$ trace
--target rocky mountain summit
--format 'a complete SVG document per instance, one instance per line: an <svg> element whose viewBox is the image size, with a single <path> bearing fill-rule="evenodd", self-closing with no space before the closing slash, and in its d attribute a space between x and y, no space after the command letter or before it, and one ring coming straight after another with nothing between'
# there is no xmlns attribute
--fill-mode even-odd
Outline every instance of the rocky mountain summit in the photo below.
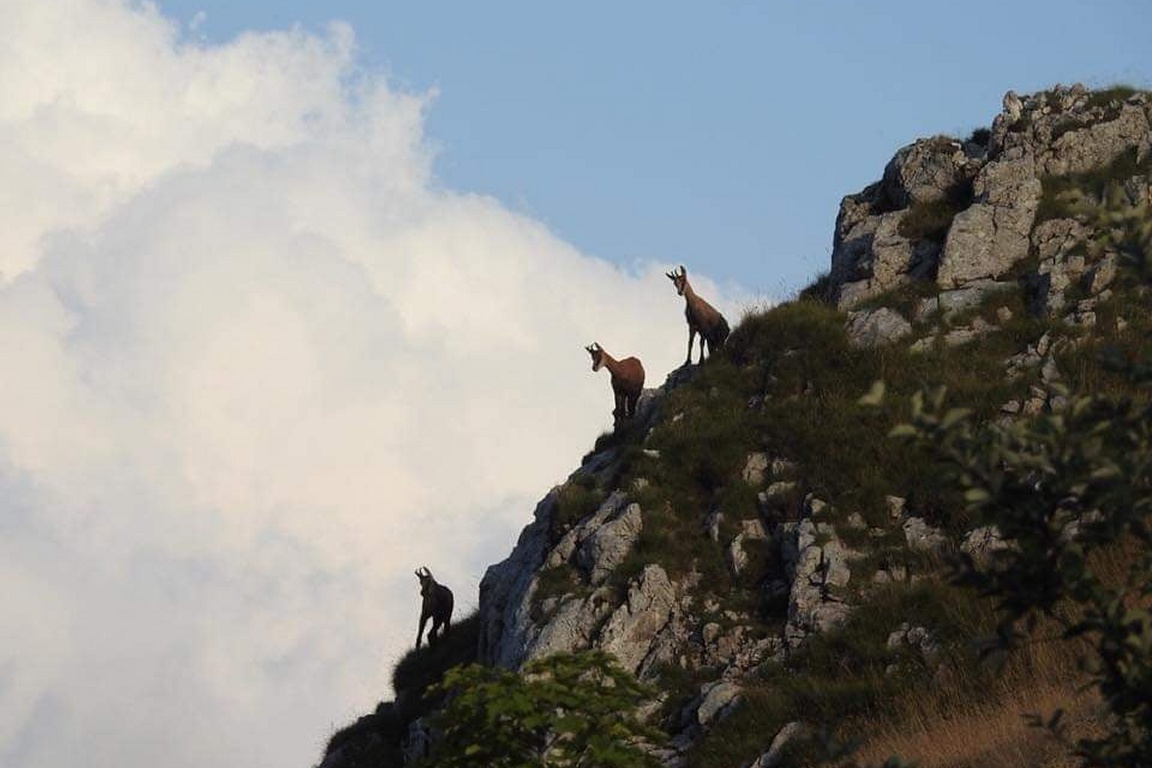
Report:
<svg viewBox="0 0 1152 768"><path fill-rule="evenodd" d="M1092 247L1094 226L1065 195L1072 190L1092 200L1117 184L1131 205L1152 200L1152 95L1123 87L1094 92L1075 84L1024 97L1006 93L1001 114L966 140L933 136L899 149L877 182L841 202L829 274L795 301L743 319L719 358L674 372L660 389L646 390L632 424L602 438L567 481L547 493L507 559L489 568L481 583L471 659L512 669L553 652L602 649L660 692L648 714L669 736L658 752L666 765L764 767L786 764L787 743L824 721L849 720L924 694L942 681L983 696L992 684L975 669L967 643L990 623L985 611L948 584L943 563L959 553L981 562L1004 545L994 528L966 519L954 491L941 487L922 459L886 437L902 412L863 413L856 403L877 378L898 395L945 383L954 399L989 421L1061 409L1066 386L1091 386L1099 380L1094 355L1103 343L1144 342L1152 322L1130 298L1147 290L1124 278L1115 252ZM332 739L323 768L399 764L367 760L369 740L420 754L434 736L411 703L419 694L397 683L397 700Z"/></svg>
<svg viewBox="0 0 1152 768"><path fill-rule="evenodd" d="M1020 99L1012 91L1004 96L1004 111L994 119L991 130L976 131L967 141L940 136L918 141L899 150L886 167L882 179L842 201L835 230L830 287L840 308L850 309L889 290L916 280L931 280L941 287L943 303L953 302L954 291L977 292L997 289L996 280L1010 274L1015 265L1033 255L1040 261L1039 276L1050 276L1058 284L1045 287L1043 300L1083 274L1084 265L1068 257L1085 234L1076 221L1044 205L1044 180L1094 174L1126 160L1133 170L1130 194L1139 202L1149 197L1148 171L1136 172L1148 160L1152 99L1143 92L1111 91L1096 93L1074 84Z"/></svg>

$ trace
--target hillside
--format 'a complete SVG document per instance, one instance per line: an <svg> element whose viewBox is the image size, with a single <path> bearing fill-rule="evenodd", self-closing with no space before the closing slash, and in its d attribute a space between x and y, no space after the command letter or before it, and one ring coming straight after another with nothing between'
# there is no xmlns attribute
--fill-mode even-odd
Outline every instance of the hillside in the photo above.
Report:
<svg viewBox="0 0 1152 768"><path fill-rule="evenodd" d="M1131 357L1147 353L1152 321L1146 285L1108 247L1095 247L1095 222L1068 202L1072 189L1098 200L1116 184L1126 205L1147 207L1152 197L1152 95L1124 88L1093 92L1076 85L1020 98L1010 92L991 126L964 139L929 137L899 150L876 183L842 200L829 272L794 300L736 323L723 353L703 365L677 370L660 389L645 391L636 419L617 434L604 435L565 483L547 493L507 559L489 568L480 587L479 614L460 624L447 643L401 660L395 674L396 699L334 736L321 765L325 768L400 765L404 754L419 755L430 737L422 717L437 705L423 693L451 665L471 660L511 668L558 651L602 649L660 692L649 716L668 736L658 751L665 764L717 768L803 764L819 746L794 737L787 757L778 747L800 731L862 741L861 758L878 762L895 752L926 765L1070 765L1061 746L1024 727L1018 714L1065 708L1076 734L1099 728L1099 702L1082 688L1074 649L1055 643L1030 646L997 669L982 663L973 641L994 631L998 617L990 601L954 583L952 562L961 553L979 561L1003 546L995 528L985 525L922 444L888 437L895 426L909 420L912 396L935 385L947 386L947 405L970 409L977 423L1009 422L1061 411L1073 391L1145 396L1100 361L1103 349ZM888 393L876 408L859 404L878 380Z"/></svg>

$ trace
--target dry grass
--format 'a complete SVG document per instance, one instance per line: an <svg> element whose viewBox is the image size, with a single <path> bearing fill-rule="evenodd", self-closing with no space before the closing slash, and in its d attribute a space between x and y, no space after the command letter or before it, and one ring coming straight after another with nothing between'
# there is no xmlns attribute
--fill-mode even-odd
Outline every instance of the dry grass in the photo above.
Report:
<svg viewBox="0 0 1152 768"><path fill-rule="evenodd" d="M1058 709L1064 710L1068 737L1076 739L1099 732L1100 702L1095 693L1068 683L1035 683L1027 687L1009 691L1001 690L990 694L987 702L968 702L965 706L947 711L933 705L907 716L899 726L882 732L867 742L855 757L864 765L879 764L892 754L916 761L921 768L1064 768L1079 765L1067 747L1044 729L1030 725L1024 716L1034 713L1047 719Z"/></svg>
<svg viewBox="0 0 1152 768"><path fill-rule="evenodd" d="M959 673L940 676L935 685L909 698L878 727L876 721L864 725L864 743L854 757L861 765L877 765L893 755L917 762L920 768L1071 768L1080 764L1067 745L1054 738L1047 729L1030 725L1027 716L1036 715L1046 721L1058 710L1063 710L1066 740L1103 736L1107 713L1100 696L1081 669L1081 660L1093 652L1088 640L1069 641L1057 639L1061 630L1053 619L1041 621L1032 636L1037 639L1020 647L1008 658L982 696L973 698L974 680L956 678ZM1088 562L1105 584L1121 585L1135 555L1132 541L1095 551Z"/></svg>

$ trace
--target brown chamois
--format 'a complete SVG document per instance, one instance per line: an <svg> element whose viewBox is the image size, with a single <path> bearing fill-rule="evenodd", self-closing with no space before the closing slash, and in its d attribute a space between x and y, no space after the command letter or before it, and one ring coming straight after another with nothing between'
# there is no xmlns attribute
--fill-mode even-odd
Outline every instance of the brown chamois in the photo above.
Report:
<svg viewBox="0 0 1152 768"><path fill-rule="evenodd" d="M432 618L432 626L428 634L429 645L436 643L441 625L445 636L449 632L454 600L451 590L446 586L436 582L426 566L414 571L419 580L422 599L422 606L415 649L420 650L422 636L427 620Z"/></svg>
<svg viewBox="0 0 1152 768"><path fill-rule="evenodd" d="M706 301L695 293L687 278L685 266L681 265L677 274L675 270L665 274L675 285L678 294L686 299L685 315L687 320L689 334L688 339L688 350L685 365L690 364L693 345L696 334L700 334L699 362L703 363L707 344L708 355L712 356L723 346L729 334L729 326L724 317Z"/></svg>
<svg viewBox="0 0 1152 768"><path fill-rule="evenodd" d="M595 342L586 348L592 358L592 369L595 373L602 367L607 368L611 375L611 385L614 393L615 407L613 411L614 429L619 427L623 419L630 419L635 413L637 402L641 394L645 378L645 371L639 359L632 357L617 360L612 357Z"/></svg>

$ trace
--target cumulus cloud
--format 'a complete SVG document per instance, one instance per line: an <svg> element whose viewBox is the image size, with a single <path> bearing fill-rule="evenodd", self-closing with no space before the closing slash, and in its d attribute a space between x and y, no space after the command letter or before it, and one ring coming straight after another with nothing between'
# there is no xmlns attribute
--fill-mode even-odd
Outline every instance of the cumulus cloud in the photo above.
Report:
<svg viewBox="0 0 1152 768"><path fill-rule="evenodd" d="M5 0L0 47L0 400L0 722L0 763L17 767L300 764L316 758L329 732L387 695L391 665L414 639L417 600L413 568L426 564L456 589L458 606L473 606L482 569L508 552L538 497L568 472L599 431L610 426L608 377L592 373L582 346L596 339L613 353L642 355L653 385L683 359L685 339L681 305L655 262L623 269L579 253L537 223L489 198L438 187L422 122L433 96L396 91L382 78L359 70L352 30L336 23L320 36L299 30L245 35L219 47L191 41L152 7L119 0Z"/></svg>

